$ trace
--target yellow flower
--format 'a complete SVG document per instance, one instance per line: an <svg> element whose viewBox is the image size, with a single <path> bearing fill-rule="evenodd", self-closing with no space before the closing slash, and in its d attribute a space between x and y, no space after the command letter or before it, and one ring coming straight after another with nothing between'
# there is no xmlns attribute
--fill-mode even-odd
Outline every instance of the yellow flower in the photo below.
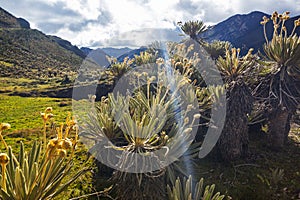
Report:
<svg viewBox="0 0 300 200"><path fill-rule="evenodd" d="M57 155L60 157L65 157L67 154L66 150L62 149L58 149L57 151Z"/></svg>
<svg viewBox="0 0 300 200"><path fill-rule="evenodd" d="M194 117L194 119L198 119L202 116L199 114L195 114Z"/></svg>
<svg viewBox="0 0 300 200"><path fill-rule="evenodd" d="M59 143L58 138L54 138L54 139L49 140L48 145L48 147L55 147L58 143L58 141Z"/></svg>
<svg viewBox="0 0 300 200"><path fill-rule="evenodd" d="M7 165L10 159L9 158L7 154L5 153L0 153L0 164L3 165Z"/></svg>
<svg viewBox="0 0 300 200"><path fill-rule="evenodd" d="M164 63L164 59L162 58L158 58L156 61L157 64L163 64Z"/></svg>
<svg viewBox="0 0 300 200"><path fill-rule="evenodd" d="M54 116L52 113L47 114L45 113L41 113L41 116L45 123L47 121Z"/></svg>
<svg viewBox="0 0 300 200"><path fill-rule="evenodd" d="M0 131L6 130L11 128L11 125L8 123L1 123L0 126Z"/></svg>
<svg viewBox="0 0 300 200"><path fill-rule="evenodd" d="M65 139L62 144L62 149L66 149L66 150L71 148L73 144L72 143L69 139Z"/></svg>
<svg viewBox="0 0 300 200"><path fill-rule="evenodd" d="M283 18L283 20L288 20L290 17L286 15L284 15Z"/></svg>
<svg viewBox="0 0 300 200"><path fill-rule="evenodd" d="M287 30L285 26L284 27L283 25L282 30L286 32Z"/></svg>
<svg viewBox="0 0 300 200"><path fill-rule="evenodd" d="M60 140L56 146L56 148L61 149L63 148L63 143L64 141L62 139L61 142Z"/></svg>
<svg viewBox="0 0 300 200"><path fill-rule="evenodd" d="M53 108L52 110L52 107L47 107L45 110L46 114L48 112L52 112Z"/></svg>
<svg viewBox="0 0 300 200"><path fill-rule="evenodd" d="M264 25L268 22L264 21L261 21L260 24L262 25Z"/></svg>
<svg viewBox="0 0 300 200"><path fill-rule="evenodd" d="M175 68L179 68L183 67L182 63L180 62L176 62L175 64Z"/></svg>
<svg viewBox="0 0 300 200"><path fill-rule="evenodd" d="M272 15L271 19L272 17L272 21L273 20L277 18L278 17L278 13L275 11Z"/></svg>

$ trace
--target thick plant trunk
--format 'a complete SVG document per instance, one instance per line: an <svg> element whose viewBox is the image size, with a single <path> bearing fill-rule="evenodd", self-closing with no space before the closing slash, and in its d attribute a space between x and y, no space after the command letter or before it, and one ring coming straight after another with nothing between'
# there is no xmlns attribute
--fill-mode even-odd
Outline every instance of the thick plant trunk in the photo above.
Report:
<svg viewBox="0 0 300 200"><path fill-rule="evenodd" d="M112 177L112 181L115 182L115 187L117 196L117 200L132 200L136 199L143 200L166 200L166 186L164 173L156 175L146 174L125 173L119 171L115 171Z"/></svg>
<svg viewBox="0 0 300 200"><path fill-rule="evenodd" d="M235 160L246 155L248 151L248 132L247 117L243 116L235 115L237 116L227 116L227 117L223 131L219 140L219 147L221 155L224 160L229 161Z"/></svg>
<svg viewBox="0 0 300 200"><path fill-rule="evenodd" d="M283 147L287 140L290 129L290 125L291 115L285 107L281 106L272 112L269 118L268 128L269 138L269 142L270 146L275 148L279 148Z"/></svg>
<svg viewBox="0 0 300 200"><path fill-rule="evenodd" d="M223 159L227 161L231 161L247 155L248 151L248 141L249 143L248 134L248 119L247 115L251 110L253 103L253 98L249 89L243 82L234 82L229 89L227 93L227 110L225 124L218 142L218 148Z"/></svg>

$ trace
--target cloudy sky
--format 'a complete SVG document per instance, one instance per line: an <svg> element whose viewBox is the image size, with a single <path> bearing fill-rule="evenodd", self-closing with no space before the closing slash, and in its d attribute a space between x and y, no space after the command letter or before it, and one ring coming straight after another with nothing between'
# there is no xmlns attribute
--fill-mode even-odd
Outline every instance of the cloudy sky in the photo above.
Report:
<svg viewBox="0 0 300 200"><path fill-rule="evenodd" d="M16 16L27 19L30 23L32 28L36 28L47 34L56 35L71 42L79 47L83 46L88 47L129 46L131 47L145 45L150 41L157 40L178 40L180 31L176 26L176 22L180 21L195 20L201 20L208 24L215 24L235 14L245 14L255 10L261 11L267 13L271 13L275 10L280 12L287 11L291 11L292 16L300 14L300 1L296 0L0 0L0 6Z"/></svg>

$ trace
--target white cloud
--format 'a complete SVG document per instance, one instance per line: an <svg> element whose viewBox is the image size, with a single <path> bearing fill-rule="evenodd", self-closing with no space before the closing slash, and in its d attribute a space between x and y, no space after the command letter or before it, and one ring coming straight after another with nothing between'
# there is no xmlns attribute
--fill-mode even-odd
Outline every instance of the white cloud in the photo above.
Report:
<svg viewBox="0 0 300 200"><path fill-rule="evenodd" d="M18 17L22 17L30 21L32 27L37 28L48 34L53 34L68 40L79 46L83 46L104 45L109 46L132 45L140 45L144 43L148 43L151 39L159 39L157 30L159 29L170 39L176 39L178 32L170 30L175 30L175 25L177 21L197 20L202 20L206 23L210 24L219 22L235 14L239 14L248 13L255 10L271 13L275 10L282 12L287 10L292 12L295 15L300 12L300 3L293 0L280 0L276 1L272 0L215 0L217 1L206 0L109 0L12 0L2 2L2 7Z"/></svg>

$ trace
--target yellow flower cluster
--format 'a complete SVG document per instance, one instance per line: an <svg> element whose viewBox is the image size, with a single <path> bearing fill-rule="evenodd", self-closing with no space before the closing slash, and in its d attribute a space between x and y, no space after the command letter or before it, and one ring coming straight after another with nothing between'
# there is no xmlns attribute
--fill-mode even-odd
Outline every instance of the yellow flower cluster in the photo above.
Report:
<svg viewBox="0 0 300 200"><path fill-rule="evenodd" d="M73 146L73 144L71 140L67 138L65 139L58 138L54 138L49 141L47 147L48 157L51 158L58 156L61 157L65 157L67 154L67 150L71 149Z"/></svg>
<svg viewBox="0 0 300 200"><path fill-rule="evenodd" d="M51 112L52 112L52 107L48 107L46 108L44 113L41 113L41 116L45 124L51 117L52 119L53 115Z"/></svg>
<svg viewBox="0 0 300 200"><path fill-rule="evenodd" d="M1 123L0 126L0 131L2 132L3 131L11 128L11 125L7 123Z"/></svg>
<svg viewBox="0 0 300 200"><path fill-rule="evenodd" d="M57 137L53 139L49 140L48 145L47 143L47 148L46 152L48 153L48 157L51 158L59 156L60 157L64 157L67 155L67 151L71 149L75 150L74 149L77 143L78 137L78 131L77 122L73 116L71 120L70 112L65 122L66 126L64 130L64 125L63 123L60 127L56 128L57 133ZM75 130L75 138L73 139L69 139L68 137L69 135L71 130Z"/></svg>
<svg viewBox="0 0 300 200"><path fill-rule="evenodd" d="M294 21L294 25L297 27L298 26L300 26L300 18Z"/></svg>
<svg viewBox="0 0 300 200"><path fill-rule="evenodd" d="M287 11L282 14L278 14L278 13L276 10L271 16L270 18L269 20L269 18L265 16L261 19L264 19L259 23L262 24L264 27L264 36L266 40L267 44L268 42L268 40L266 32L266 26L265 26L271 19L273 22L274 27L273 38L278 39L285 37L286 37L293 36L297 27L300 26L300 18L294 21L294 27L290 35L288 36L287 29L285 25L285 21L291 18L290 17L289 15L290 13L291 12Z"/></svg>
<svg viewBox="0 0 300 200"><path fill-rule="evenodd" d="M4 144L6 149L8 149L8 147L2 135L2 132L5 130L7 130L11 128L11 125L7 123L0 123L0 142L1 140Z"/></svg>
<svg viewBox="0 0 300 200"><path fill-rule="evenodd" d="M264 25L269 22L270 19L265 16L263 17L263 21L260 22L260 24Z"/></svg>
<svg viewBox="0 0 300 200"><path fill-rule="evenodd" d="M289 15L290 13L291 12L287 11L282 14L278 14L278 13L276 10L271 16L270 20L269 18L265 16L263 16L263 20L260 22L263 26L264 25L270 21L271 18L271 21L272 19L274 25L278 24L276 25L278 25L282 22L285 23L283 22L291 18L290 17ZM278 20L279 18L279 22Z"/></svg>

